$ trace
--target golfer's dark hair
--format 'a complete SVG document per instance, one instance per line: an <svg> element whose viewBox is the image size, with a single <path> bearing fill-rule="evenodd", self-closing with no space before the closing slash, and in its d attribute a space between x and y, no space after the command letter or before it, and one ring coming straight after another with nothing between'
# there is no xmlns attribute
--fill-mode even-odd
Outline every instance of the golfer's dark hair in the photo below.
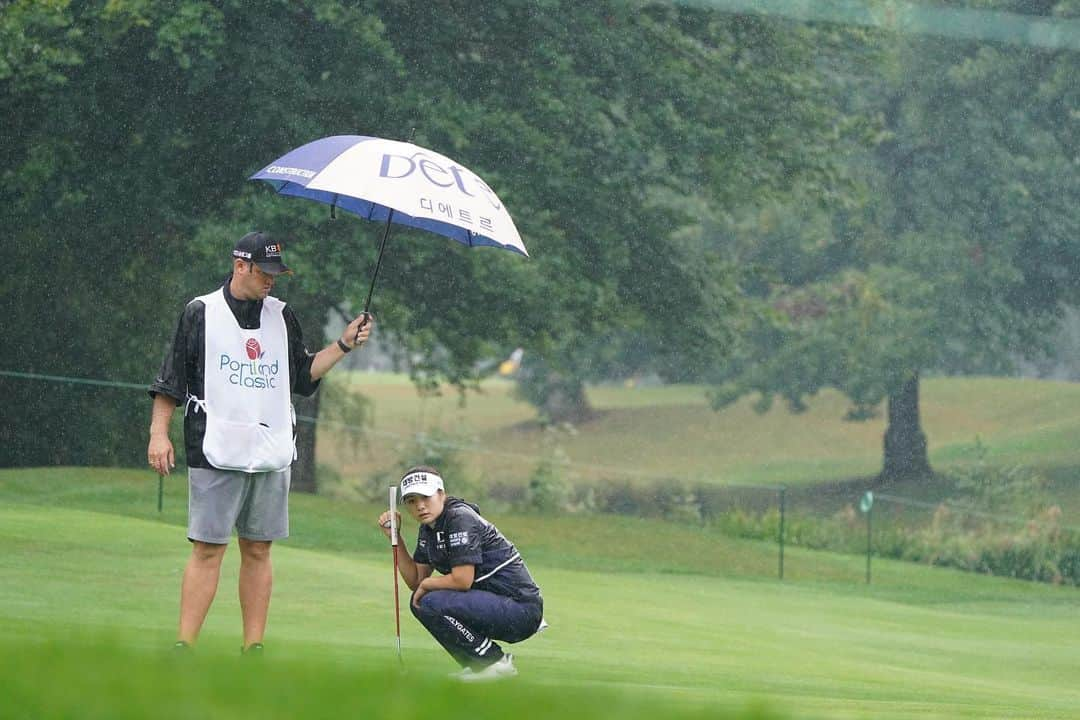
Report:
<svg viewBox="0 0 1080 720"><path fill-rule="evenodd" d="M412 467L402 474L402 478L417 472L422 472L434 474L442 477L442 475L435 467L427 465L420 465Z"/></svg>

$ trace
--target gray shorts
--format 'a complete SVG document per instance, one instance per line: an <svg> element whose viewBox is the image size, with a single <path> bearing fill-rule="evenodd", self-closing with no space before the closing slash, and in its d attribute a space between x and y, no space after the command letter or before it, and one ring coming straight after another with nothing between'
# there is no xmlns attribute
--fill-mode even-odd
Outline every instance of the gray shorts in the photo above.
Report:
<svg viewBox="0 0 1080 720"><path fill-rule="evenodd" d="M258 541L269 541L287 538L289 533L288 510L288 497L292 468L277 472L250 473L209 468L189 468L189 510L188 539L213 544L227 544L235 527L239 538Z"/></svg>

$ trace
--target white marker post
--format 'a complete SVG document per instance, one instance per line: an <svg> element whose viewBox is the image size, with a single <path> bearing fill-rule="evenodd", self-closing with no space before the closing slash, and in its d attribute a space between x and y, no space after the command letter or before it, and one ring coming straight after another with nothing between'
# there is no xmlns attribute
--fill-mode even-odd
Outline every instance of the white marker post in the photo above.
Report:
<svg viewBox="0 0 1080 720"><path fill-rule="evenodd" d="M398 587L399 567L397 551L398 539L398 526L396 517L397 491L397 485L389 486L389 505L391 549L393 557L393 577L396 645L399 662L403 664L401 652L401 643L399 597Z"/></svg>

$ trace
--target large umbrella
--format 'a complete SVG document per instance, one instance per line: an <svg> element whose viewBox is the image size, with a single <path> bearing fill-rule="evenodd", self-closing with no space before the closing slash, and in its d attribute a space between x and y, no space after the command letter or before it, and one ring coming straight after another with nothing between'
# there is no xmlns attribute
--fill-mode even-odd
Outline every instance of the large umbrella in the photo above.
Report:
<svg viewBox="0 0 1080 720"><path fill-rule="evenodd" d="M385 223L376 264L364 309L368 311L392 223L418 228L439 234L470 246L495 246L528 255L511 217L493 190L476 174L445 156L410 143L365 136L344 135L324 138L299 147L278 158L249 178L269 182L278 193L311 199L330 205L332 217L338 207L369 220Z"/></svg>

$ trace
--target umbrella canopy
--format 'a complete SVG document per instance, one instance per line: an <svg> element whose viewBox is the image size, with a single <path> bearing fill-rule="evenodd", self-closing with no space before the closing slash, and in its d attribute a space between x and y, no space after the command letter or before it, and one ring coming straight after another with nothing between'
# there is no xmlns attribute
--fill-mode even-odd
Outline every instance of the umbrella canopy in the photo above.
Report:
<svg viewBox="0 0 1080 720"><path fill-rule="evenodd" d="M476 174L445 156L410 143L365 136L344 135L324 138L299 147L278 158L249 178L268 182L281 194L307 198L331 205L369 220L391 222L436 233L470 246L499 246L527 256L527 251L509 214L493 190Z"/></svg>

